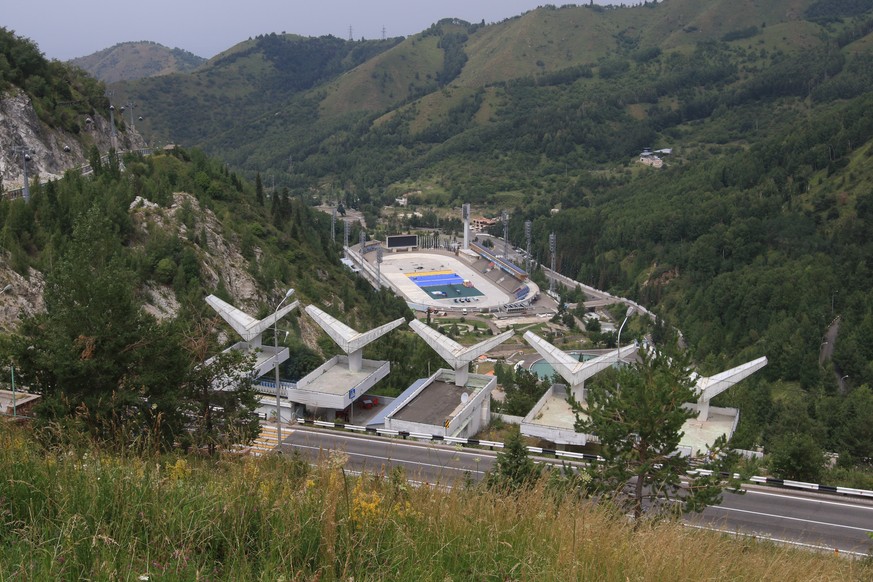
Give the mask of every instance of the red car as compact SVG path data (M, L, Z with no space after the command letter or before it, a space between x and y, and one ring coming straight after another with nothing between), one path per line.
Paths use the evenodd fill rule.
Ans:
M378 398L374 397L370 397L360 400L360 406L365 409L370 409L378 405Z

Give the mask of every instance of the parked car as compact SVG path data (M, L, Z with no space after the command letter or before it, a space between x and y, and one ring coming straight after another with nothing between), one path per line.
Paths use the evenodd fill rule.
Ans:
M360 400L360 406L365 409L371 409L375 406L378 406L378 397L368 397Z

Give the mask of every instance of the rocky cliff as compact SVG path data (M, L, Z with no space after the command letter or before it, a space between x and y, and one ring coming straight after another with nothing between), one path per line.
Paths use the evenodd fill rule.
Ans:
M23 148L29 148L31 159L28 163L28 172L32 181L37 175L41 181L57 179L67 170L85 165L90 148L95 145L102 154L111 148L111 135L109 119L95 112L83 116L78 125L82 128L77 135L51 128L39 120L30 99L22 90L14 89L0 96L0 182L5 192L23 187ZM117 133L117 150L138 149L146 147L145 140L137 132L126 129Z

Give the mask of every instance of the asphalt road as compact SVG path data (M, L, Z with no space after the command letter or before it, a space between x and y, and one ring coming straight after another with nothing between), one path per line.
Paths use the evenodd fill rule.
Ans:
M743 495L726 493L721 505L707 508L702 514L690 515L685 520L691 525L728 532L764 537L784 542L830 550L870 554L873 542L865 533L873 530L873 501L749 485ZM439 445L433 443L354 434L297 425L284 432L283 451L295 450L313 461L337 449L348 455L347 470L385 473L397 466L402 467L410 480L451 486L465 479L480 480L493 465L496 453L490 451Z

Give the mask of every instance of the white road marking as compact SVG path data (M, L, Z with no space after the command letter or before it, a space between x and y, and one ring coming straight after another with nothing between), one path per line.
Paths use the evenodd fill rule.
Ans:
M796 521L813 524L860 531L866 532L871 531L871 528L864 528L819 521L800 518L760 512L735 508L731 508L722 506L710 506L710 509L744 513L779 519Z
M396 458L343 451L346 454L350 456L362 457L390 462L411 464L434 468L458 471L480 474L486 474L482 471L473 469L467 469L445 465L439 465L413 460L405 460ZM318 447L291 443L291 446L301 448L317 450L324 450L324 447Z
M830 505L846 507L854 509L863 509L873 511L873 506L858 504L854 504L842 502L823 500L823 499L803 497L774 493L752 490L743 490L748 494L752 494L784 498L788 499L812 502Z

